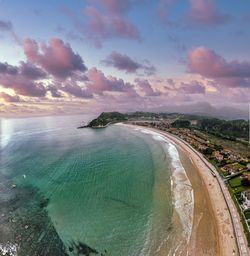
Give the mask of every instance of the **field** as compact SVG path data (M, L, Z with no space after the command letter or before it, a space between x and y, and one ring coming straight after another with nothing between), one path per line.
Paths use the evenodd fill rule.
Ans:
M250 189L250 186L242 186L241 184L241 180L240 176L237 176L229 180L229 182L228 182L230 186L233 193L236 194L246 190Z
M223 148L228 149L243 156L244 157L248 157L250 153L250 145L247 145L240 142L234 141L229 140L220 138L213 135L198 131L196 131L201 137L205 138L211 142L218 145L221 145Z

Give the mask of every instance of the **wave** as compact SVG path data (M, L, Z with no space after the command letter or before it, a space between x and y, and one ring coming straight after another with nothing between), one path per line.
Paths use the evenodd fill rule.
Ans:
M185 169L182 165L178 151L175 145L167 138L161 134L157 132L143 128L135 128L133 129L143 133L151 135L155 140L163 142L169 156L171 160L172 171L171 184L171 188L173 196L173 203L174 207L180 218L183 229L182 235L188 244L192 233L193 220L194 206L194 200L193 189L190 181L187 176ZM178 250L178 248L175 249Z
M17 252L18 246L19 245L15 244L8 243L4 245L2 244L0 244L0 253L2 253L4 255L17 256Z

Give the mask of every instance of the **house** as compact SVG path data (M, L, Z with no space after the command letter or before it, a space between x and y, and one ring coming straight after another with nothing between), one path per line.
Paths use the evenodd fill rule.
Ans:
M249 172L245 172L242 174L242 178L246 179L250 181L250 173Z
M240 157L241 156L236 155L232 153L228 156L228 160L229 159L232 161L238 161Z
M228 164L224 166L220 169L222 169L222 171L228 172L230 174L234 174L238 172L243 170L244 168L244 166L240 165L237 161L236 163L230 164Z
M250 209L250 190L246 190L246 191L241 192L241 197L242 195L243 202L242 207L243 205L244 210L249 209Z
M219 162L221 162L224 158L224 156L219 152L221 151L214 151L212 154L215 159Z

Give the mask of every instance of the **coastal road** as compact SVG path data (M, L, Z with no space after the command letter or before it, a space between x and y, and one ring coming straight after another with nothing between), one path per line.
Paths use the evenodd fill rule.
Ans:
M239 251L239 255L242 256L248 256L250 255L250 251L249 250L248 245L244 231L242 224L240 220L240 217L236 207L226 186L222 179L216 170L214 166L207 162L207 164L203 161L216 176L217 180L219 184L229 210L231 218L233 225Z
M250 251L249 249L247 240L244 231L240 218L240 216L235 205L227 188L224 182L221 177L218 173L215 167L206 160L201 153L194 149L190 144L178 137L172 134L170 134L166 132L159 132L163 135L167 133L170 137L172 136L179 140L191 149L199 158L209 169L211 173L217 180L224 198L227 205L228 210L230 214L231 220L233 227L238 249L238 252L240 256L248 256L250 255Z
M161 134L174 142L175 142L172 138L176 139L187 146L205 165L210 171L211 175L216 178L217 181L226 203L229 213L230 216L236 242L238 249L238 255L241 256L250 256L250 251L248 245L248 244L244 231L240 218L240 216L228 190L222 178L217 171L215 167L206 160L202 154L195 149L188 143L182 139L177 136L170 133L153 128L141 126L139 127L144 128L154 131L155 131Z

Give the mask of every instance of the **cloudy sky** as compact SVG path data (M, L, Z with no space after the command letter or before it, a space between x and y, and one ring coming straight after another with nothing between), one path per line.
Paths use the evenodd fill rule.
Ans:
M131 111L140 110L165 109L169 106L184 106L192 104L203 103L213 106L228 106L246 109L250 100L250 1L228 0L84 0L35 1L31 0L0 0L0 116L88 113L95 113L108 110Z

